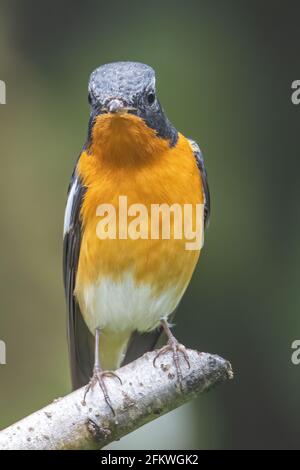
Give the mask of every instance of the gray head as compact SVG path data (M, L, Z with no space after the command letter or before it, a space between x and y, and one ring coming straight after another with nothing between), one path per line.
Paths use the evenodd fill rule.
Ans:
M126 106L136 106L144 98L153 100L155 93L155 73L153 69L145 64L132 62L117 62L103 65L95 70L91 75L89 85L90 100L102 106L107 106L112 99L119 100Z
M133 62L116 62L103 65L96 69L91 75L89 83L89 102L91 106L91 116L89 128L89 140L91 137L91 133L93 125L97 116L106 113L121 113L128 112L136 115L145 121L147 125L156 131L158 137L164 138L169 140L171 146L176 144L177 138L177 131L170 123L165 115L156 95L156 82L154 70L149 66L141 63Z

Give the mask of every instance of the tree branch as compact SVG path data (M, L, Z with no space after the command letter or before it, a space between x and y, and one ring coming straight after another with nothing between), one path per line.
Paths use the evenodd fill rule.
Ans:
M100 388L96 387L88 393L85 407L82 403L84 388L78 390L62 398L56 399L53 403L38 411L0 432L0 449L44 449L99 449L129 433L146 423L172 410L205 391L209 390L215 385L233 377L230 363L218 356L189 350L190 370L182 359L183 383L183 393L179 389L171 353L167 353L158 358L156 367L153 367L153 360L156 355L155 351L146 354L132 363L121 368L117 372L122 381L122 387L117 379L110 378L106 379L108 391L116 413L115 418L106 403Z

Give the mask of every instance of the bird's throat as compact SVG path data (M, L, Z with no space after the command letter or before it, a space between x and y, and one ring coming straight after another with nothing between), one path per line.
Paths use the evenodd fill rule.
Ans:
M121 166L148 164L152 161L160 158L163 153L168 150L168 142L164 139L160 138L153 129L149 128L145 122L140 118L134 115L126 113L106 114L97 117L92 131L92 140L90 149L90 153L109 164Z

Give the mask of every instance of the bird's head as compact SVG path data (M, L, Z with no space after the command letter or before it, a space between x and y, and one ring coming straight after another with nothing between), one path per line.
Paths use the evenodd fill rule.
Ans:
M135 62L116 62L103 65L96 69L91 75L89 83L89 93L88 98L91 108L87 148L99 141L103 144L120 145L125 141L129 144L135 145L141 139L143 131L149 132L153 139L162 139L170 146L174 146L177 140L177 131L169 122L157 98L155 72L150 66ZM144 139L143 145L147 144Z

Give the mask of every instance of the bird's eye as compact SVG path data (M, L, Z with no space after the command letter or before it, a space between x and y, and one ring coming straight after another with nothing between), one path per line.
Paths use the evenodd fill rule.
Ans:
M92 103L92 97L90 92L88 95L88 101L91 106Z
M150 92L147 96L147 100L149 105L152 105L155 101L155 94L152 92Z

